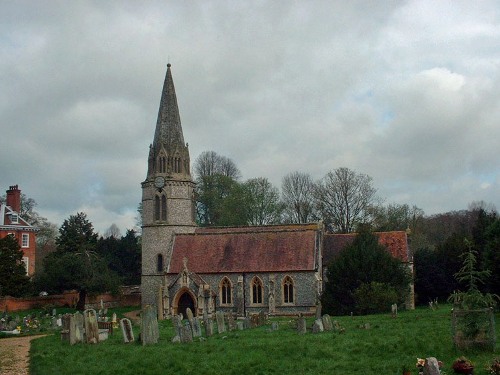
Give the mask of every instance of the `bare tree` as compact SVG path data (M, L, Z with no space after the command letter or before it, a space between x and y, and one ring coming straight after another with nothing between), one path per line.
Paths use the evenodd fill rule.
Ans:
M279 223L282 210L282 204L280 203L279 190L270 183L267 178L261 178L249 179L244 185L247 195L248 215L249 225L266 225Z
M118 227L115 223L112 223L110 227L106 230L103 237L105 238L109 238L114 237L112 238L118 239L121 237L121 233L119 228Z
M195 162L194 167L195 177L198 181L204 177L218 175L229 177L237 181L241 177L241 173L235 163L229 158L219 155L213 151L203 151L198 157Z
M339 168L330 172L321 180L316 185L314 191L314 195L317 208L321 214L325 223L332 227L332 231L343 233L349 233L355 230L357 225L368 221L370 213L370 208L376 198L375 194L376 190L372 185L372 178L367 175L357 173L347 168Z
M282 182L282 199L285 211L285 221L293 223L306 223L314 219L314 199L313 195L314 185L313 181L308 174L296 171L283 177Z

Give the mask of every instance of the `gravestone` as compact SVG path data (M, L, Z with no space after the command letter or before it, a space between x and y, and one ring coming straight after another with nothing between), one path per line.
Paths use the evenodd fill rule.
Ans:
M434 357L430 357L426 359L424 367L424 372L423 370L424 375L440 375L439 365L437 359Z
M182 328L181 331L180 340L183 344L184 343L192 342L193 340L192 330L190 325L188 320L188 322L185 322L185 324Z
M202 335L201 326L200 321L198 317L194 317L193 319L193 323L192 327L193 337L201 337Z
M191 326L192 328L194 323L193 321L193 317L194 318L192 310L188 307L187 309L186 307L186 312L187 318Z
M272 322L271 327L271 331L275 331L279 329L279 323L277 322Z
M117 317L116 313L113 313L112 316L112 325L113 329L119 328L118 327Z
M237 329L240 330L244 330L245 328L245 324L243 320L239 320L235 323L237 324Z
M124 344L125 343L130 343L135 341L131 320L127 318L124 318L120 320L120 325L123 337Z
M316 319L313 325L312 330L313 333L319 333L324 331L323 322L322 324L322 319Z
M322 313L322 305L320 297L318 295L316 303L316 320L319 319L321 319Z
M182 325L182 320L180 315L173 315L172 317L172 321L174 328L175 335L180 337L181 333Z
M151 305L146 305L141 314L141 334L140 338L143 346L145 345L154 344L158 343L159 335L159 330L157 317L156 312Z
M246 329L250 329L251 327L251 323L249 318L247 317L246 316L243 320L243 328Z
M255 328L259 326L259 315L257 314L252 314L250 320L251 328Z
M330 317L328 314L324 314L322 318L323 327L325 331L331 331L333 328L332 322Z
M258 316L258 325L260 326L265 325L267 320L267 316L265 312L261 310Z
M65 342L70 342L70 323L72 316L71 314L64 314L62 317L62 325L61 336L61 340Z
M57 314L57 312L55 308L53 308L52 311L52 315L54 318Z
M207 317L204 322L205 328L205 335L208 337L212 336L214 332L213 321L210 317Z
M232 331L236 329L236 325L234 317L232 313L228 313L227 315L228 327L229 331Z
M300 316L297 321L297 330L298 334L303 334L307 333L306 320L303 316Z
M84 322L83 315L79 312L75 312L77 313L73 314L72 319L70 322L70 344L73 345L84 341Z
M86 340L87 343L94 343L94 344L99 342L99 332L97 320L97 315L94 309L88 309L84 311L84 321Z
M397 304L392 304L391 307L391 316L394 318L396 318L398 313L398 309Z
M57 317L54 317L54 315L51 319L51 329L56 330L58 328L57 323ZM14 322L12 321L8 323L14 323L14 326L18 325Z
M216 319L217 323L218 333L221 333L226 332L226 329L224 317L224 313L221 311L217 311L216 314Z

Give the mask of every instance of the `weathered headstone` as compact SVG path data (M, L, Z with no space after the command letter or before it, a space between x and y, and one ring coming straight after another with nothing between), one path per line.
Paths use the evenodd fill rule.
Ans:
M250 320L250 322L251 328L255 328L259 326L259 315L257 314L252 314Z
M251 327L251 323L249 318L247 317L246 316L243 320L243 325L244 329L250 329Z
M85 341L84 340L84 320L83 315L79 312L75 312L77 313L73 314L73 318L70 322L70 343L71 345ZM71 341L74 340L74 342Z
M172 317L172 321L174 328L175 335L180 337L181 333L182 325L182 320L180 315L173 315Z
M186 307L186 312L187 318L192 328L193 324L193 318L194 318L192 310L188 307L187 309Z
M245 328L245 324L243 320L238 320L236 323L238 331L239 330L244 330Z
M316 320L321 319L322 313L322 305L320 297L318 295L316 303L316 316L315 314Z
M391 316L394 318L396 318L398 313L398 309L397 304L392 304L391 307Z
M271 331L275 331L279 329L279 323L277 322L272 322L271 327Z
M323 322L322 324L322 319L316 319L313 325L312 330L313 333L319 333L324 331Z
M258 317L259 317L258 321L258 325L261 326L266 324L267 319L267 315L264 311L260 311Z
M332 322L330 317L328 314L324 314L322 318L323 327L325 331L331 331L333 328Z
M200 321L198 317L194 317L193 320L192 330L193 332L193 337L201 337L202 335L202 333Z
M204 320L205 330L205 335L208 337L212 336L214 333L214 329L213 322L212 318L208 317Z
M120 320L120 324L122 332L124 343L130 343L135 341L131 320L127 318L124 318Z
M97 319L97 315L94 309L88 309L84 311L84 322L86 338L86 343L99 343L99 333Z
M190 325L188 320L188 322L185 322L185 324L182 328L181 331L180 340L183 344L184 343L192 342L193 340L192 330Z
M146 305L142 311L141 316L141 339L142 345L154 344L158 343L159 335L159 330L157 317L156 312L151 305Z
M424 375L440 375L439 365L437 359L434 357L430 357L426 359L424 367L424 372L423 370Z
M113 329L114 329L118 328L118 324L117 317L116 313L113 313L112 316L112 325Z
M216 314L216 319L217 323L218 333L221 333L226 332L226 329L224 317L224 313L221 311L217 311Z
M62 317L62 325L61 336L61 340L66 342L70 342L70 324L72 316L71 314L64 314Z
M232 313L228 313L227 315L228 327L229 331L232 331L236 329L236 325L234 317Z
M306 319L302 316L300 316L297 321L297 332L300 334L305 334L307 331L306 323Z

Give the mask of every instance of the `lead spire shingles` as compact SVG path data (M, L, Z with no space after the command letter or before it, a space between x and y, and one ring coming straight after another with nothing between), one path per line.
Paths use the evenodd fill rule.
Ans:
M153 147L156 151L163 146L167 150L171 152L178 146L185 147L180 117L174 85L171 72L171 64L167 64L167 71L163 87L159 110L153 143Z

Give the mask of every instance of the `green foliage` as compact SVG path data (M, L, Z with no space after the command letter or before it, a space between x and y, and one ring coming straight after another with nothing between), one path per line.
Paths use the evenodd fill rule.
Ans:
M24 265L22 262L23 253L16 238L11 235L9 235L0 239L0 295L8 295L16 297L29 293L30 289L30 282L28 276L26 276L26 270Z
M404 302L408 294L411 277L405 266L397 259L391 256L385 247L379 244L376 236L368 232L361 232L356 237L352 244L344 249L328 266L327 280L322 298L322 303L326 312L336 314L348 314L357 310L356 305L355 292L361 285L376 282L391 286L396 292L397 298L387 305L385 309L389 309L391 304Z
M92 224L87 218L85 213L80 212L75 215L71 215L68 220L67 218L59 229L59 235L56 240L57 250L59 252L82 252L94 250L97 242L98 235L94 231Z
M355 312L361 315L372 314L386 312L391 305L398 301L398 295L395 288L388 284L378 282L362 283L354 292Z

